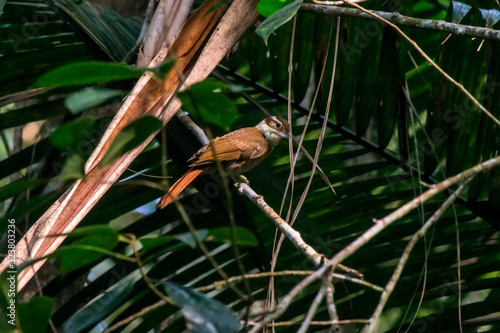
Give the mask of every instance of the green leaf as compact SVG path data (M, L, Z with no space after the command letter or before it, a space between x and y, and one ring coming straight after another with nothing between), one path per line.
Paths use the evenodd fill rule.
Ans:
M226 86L219 82L208 80L195 84L189 87L189 90L178 93L178 96L181 100L185 111L212 124L225 128L229 127L237 118L237 109L235 105L230 99L226 97L222 91L225 90Z
M146 237L142 238L139 240L142 245L142 250L147 251L157 247L162 246L169 243L175 239L171 236L167 235L163 236L153 237Z
M63 324L63 332L74 333L80 332L94 325L104 318L123 302L132 291L134 289L135 283L134 279L130 277L121 280L75 313Z
M118 232L111 228L104 226L100 226L96 227L87 227L87 229L80 230L75 233L71 237L76 234L76 237L81 236L85 236L73 244L58 249L54 253L60 260L60 267L61 275L63 276L100 258L106 253L91 250L91 248L106 250L113 249L119 242L119 236Z
M14 181L0 188L0 202L1 202L9 198L23 193L28 190L34 189L38 187L47 183L49 181L46 179L32 179L25 177Z
M294 0L262 0L258 3L257 7L257 11L263 16L268 17L270 16L279 10L293 1Z
M82 178L85 176L85 169L84 171L85 164L85 160L80 155L76 154L71 154L66 160L60 173L59 178L64 182Z
M89 87L73 93L69 95L65 100L64 104L69 111L74 115L76 115L80 113L84 110L97 106L110 99L114 97L126 95L124 91L104 88L94 87Z
M247 229L242 227L236 227L234 231L234 240L237 245L246 246L257 246L258 242L257 238ZM207 237L207 241L210 241L223 243L232 241L231 232L231 227L222 227L210 229L209 236Z
M65 150L74 153L80 153L80 155L84 155L83 152L79 152L81 149L80 145L82 141L87 141L90 136L90 131L94 124L95 120L91 117L85 117L77 120L73 122L67 123L60 126L51 134L49 138L51 143L56 147L62 150Z
M304 0L296 0L291 3L287 5L277 12L276 12L269 17L263 22L259 26L256 30L256 34L263 38L266 45L269 37L274 31L294 17Z
M123 155L141 144L151 135L161 129L162 123L157 118L150 116L145 116L138 119L126 127L118 134L101 162L101 166L105 166L110 164Z
M68 236L68 239L72 238L83 237L91 237L96 235L100 235L101 237L105 237L110 240L118 239L119 234L116 230L108 226L104 225L93 225L91 226L80 227L67 234L62 234Z
M119 241L119 233L110 227L109 226L91 226L79 228L72 232L64 235L68 235L68 239L75 238L82 238L70 245L63 246L47 256L53 258L58 258L59 260L61 275L64 276L69 273L92 262L97 260L105 255L119 255L109 251L117 245ZM18 269L20 271L37 260L37 259L20 265ZM50 235L47 237L57 237L60 235Z
M0 307L3 309L2 316L0 316L0 332L19 332L16 326L20 323L16 318L18 318L16 309L17 303L17 267L9 267L0 274Z
M234 332L238 332L240 326L238 318L222 303L216 300L212 299L201 293L191 288L187 288L178 284L171 282L165 282L164 286L168 294L181 309L185 318L192 326L191 332L197 333L206 332L222 332L227 333Z
M88 61L83 61L70 64L59 67L44 74L37 79L33 85L34 88L49 88L66 87L86 85L114 81L137 78L143 74L144 70L134 68L131 66L110 62Z
M52 299L45 297L36 297L25 303L19 303L17 306L17 313L20 326L23 332L38 333L44 333L48 325L51 315L53 307L53 303Z

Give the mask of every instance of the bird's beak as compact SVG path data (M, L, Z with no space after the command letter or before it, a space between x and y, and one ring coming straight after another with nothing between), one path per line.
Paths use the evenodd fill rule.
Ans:
M288 133L280 132L279 131L279 136L285 139L289 138L289 134Z

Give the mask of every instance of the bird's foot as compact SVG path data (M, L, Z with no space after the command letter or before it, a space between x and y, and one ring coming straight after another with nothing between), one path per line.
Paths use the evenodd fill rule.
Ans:
M244 183L248 185L249 185L249 181L248 180L245 176L241 175L239 175L239 180L238 178L237 182L235 178L235 182L234 186L238 188L240 185L240 184Z

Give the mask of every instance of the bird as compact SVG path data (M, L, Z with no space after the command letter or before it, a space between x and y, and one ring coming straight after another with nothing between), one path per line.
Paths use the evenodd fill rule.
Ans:
M195 179L200 175L217 171L217 161L220 161L224 172L231 176L241 176L243 180L247 180L241 174L247 172L257 165L266 157L270 154L273 149L281 140L289 137L290 131L290 124L283 118L279 116L271 116L264 119L255 126L251 127L242 128L226 134L221 137L216 137L207 144L198 150L187 162L190 169L178 180L172 185L167 193L161 198L156 207L162 209L168 205Z

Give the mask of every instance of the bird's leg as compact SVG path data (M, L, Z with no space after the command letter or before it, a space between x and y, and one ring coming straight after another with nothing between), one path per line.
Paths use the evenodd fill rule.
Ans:
M241 183L245 183L245 184L249 185L249 181L248 180L245 176L241 175L233 175L235 176L231 176L234 182L235 182L234 186L238 188Z

